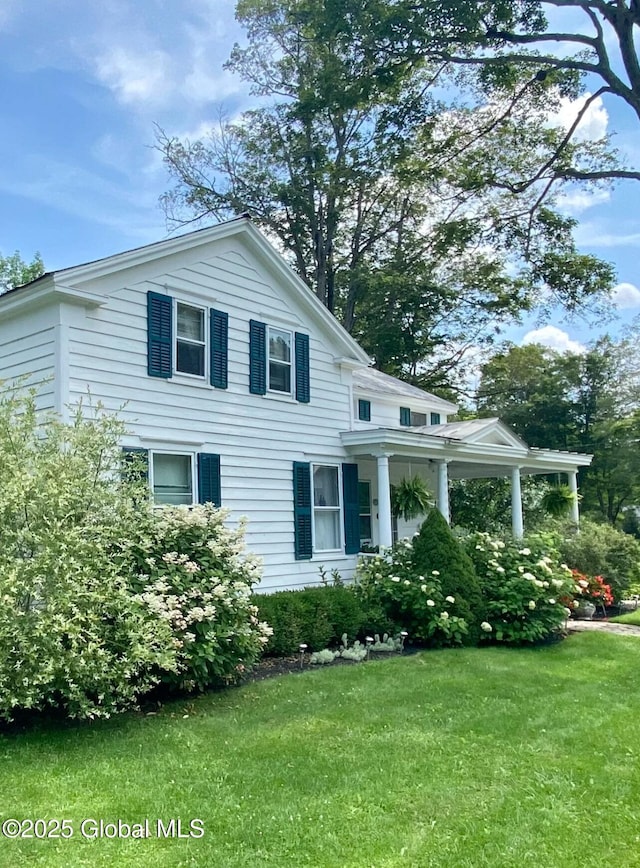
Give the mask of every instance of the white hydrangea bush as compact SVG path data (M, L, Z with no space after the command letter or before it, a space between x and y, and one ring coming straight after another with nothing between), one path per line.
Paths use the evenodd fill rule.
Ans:
M139 520L139 489L119 476L121 424L98 406L78 406L68 424L36 413L36 393L15 385L0 391L0 719L11 720L22 710L62 709L68 716L80 718L104 717L135 705L138 697L158 683L160 670L176 671L178 663L171 627L158 619L133 595L112 557L114 547Z
M235 529L227 525L229 511L207 504L190 507L168 506L156 510L136 541L123 546L123 558L130 563L137 600L171 630L178 661L177 671L169 670L162 673L162 681L181 689L201 689L233 683L254 665L272 632L270 627L258 619L258 611L251 601L252 589L261 578L262 560L245 551L245 520L241 520Z

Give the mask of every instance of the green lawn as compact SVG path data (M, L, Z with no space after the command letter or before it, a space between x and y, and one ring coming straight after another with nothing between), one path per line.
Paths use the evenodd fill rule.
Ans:
M631 611L622 615L608 619L613 622L633 625L640 626L640 609Z
M70 840L0 841L0 864L8 866L160 866L340 868L527 866L640 866L640 640L609 635L581 634L555 645L528 651L500 648L443 651L281 677L164 708L157 716L131 715L92 725L42 728L0 736L0 816L70 818L76 834ZM82 818L138 822L159 817L202 818L206 832L202 839L82 840L79 830Z

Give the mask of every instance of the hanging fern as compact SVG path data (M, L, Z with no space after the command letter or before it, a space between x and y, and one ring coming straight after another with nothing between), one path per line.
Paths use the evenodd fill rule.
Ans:
M568 485L555 485L546 491L542 498L541 503L542 507L547 513L553 517L561 517L567 514L576 500L576 496L571 490Z
M427 512L433 504L433 497L425 482L419 475L409 478L404 478L396 485L391 485L391 506L394 517L402 517L404 521L409 521Z

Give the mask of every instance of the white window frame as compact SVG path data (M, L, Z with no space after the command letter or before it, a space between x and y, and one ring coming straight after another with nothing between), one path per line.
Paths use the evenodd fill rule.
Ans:
M294 363L295 349L294 332L289 329L281 327L276 325L272 326L267 324L266 329L266 368L267 392L276 395L287 396L291 396L295 394L295 365ZM290 371L290 390L287 391L271 388L270 368L270 363L272 360L270 356L270 342L271 330L289 335L290 359L289 363ZM273 359L274 362L281 365L286 365L287 363L278 359Z
M196 454L192 452L168 449L154 449L148 451L148 467L150 495L154 506L160 508L172 505L170 504L156 502L155 497L154 464L154 456L158 454L176 456L186 456L190 458L191 468L191 503L185 506L194 506L197 502L197 488L198 484L197 471Z
M176 298L175 301L174 329L173 342L175 356L174 369L175 375L200 381L206 381L208 375L209 355L208 315L209 309L201 305L188 302ZM204 338L203 342L181 337L178 334L178 307L179 305L203 312L203 334ZM179 370L177 366L178 362L178 342L179 340L185 343L203 347L204 364L203 365L203 374L194 374Z
M343 552L344 546L342 488L342 483L341 468L339 464L328 462L319 462L311 462L311 490L312 512L312 546L313 554L326 554ZM328 467L337 469L337 482L338 506L315 506L314 469L322 467ZM338 512L338 547L330 549L320 549L316 547L316 512Z

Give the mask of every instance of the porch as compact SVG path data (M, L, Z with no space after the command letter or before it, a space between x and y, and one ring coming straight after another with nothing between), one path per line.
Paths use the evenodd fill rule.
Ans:
M393 543L393 522L390 487L405 477L421 476L434 495L437 507L446 520L450 521L449 496L449 479L459 479L509 477L511 486L511 520L514 537L521 538L524 533L521 481L523 475L565 474L572 492L578 495L577 474L579 466L589 466L592 457L588 455L531 448L497 418L400 430L383 428L344 432L341 436L343 444L351 459L357 461L360 481L368 486L370 506L369 521L372 545L389 546ZM412 536L419 522L404 522L398 518L398 537ZM572 505L572 519L576 525L580 522L577 498ZM362 509L361 505L361 522L367 518Z

